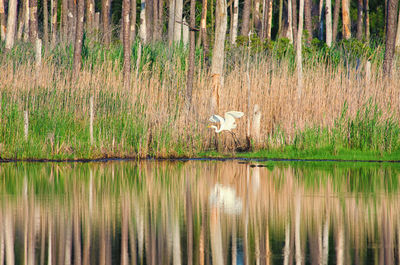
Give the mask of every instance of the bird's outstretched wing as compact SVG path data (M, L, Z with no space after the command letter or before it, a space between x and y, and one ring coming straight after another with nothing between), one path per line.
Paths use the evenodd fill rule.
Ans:
M233 117L234 118L239 118L245 115L243 114L245 113L238 111L229 111L225 113L225 116L229 115Z
M209 121L214 122L224 122L224 118L223 118L220 116L215 114L211 116L209 120Z

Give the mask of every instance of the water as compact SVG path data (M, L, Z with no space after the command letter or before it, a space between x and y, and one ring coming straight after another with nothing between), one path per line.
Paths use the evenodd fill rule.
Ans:
M0 264L88 264L303 264L398 264L400 255L400 215L399 180L400 164L303 163L265 163L260 167L235 161L141 162L124 162L94 163L16 163L0 164Z

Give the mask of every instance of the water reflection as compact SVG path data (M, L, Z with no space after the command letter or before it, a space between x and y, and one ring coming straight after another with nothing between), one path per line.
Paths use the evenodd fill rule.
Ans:
M283 165L270 164L265 167L254 167L233 162L194 162L178 163L156 162L123 162L99 164L0 164L0 264L232 264L398 264L400 254L399 167L382 165L365 166L359 165Z

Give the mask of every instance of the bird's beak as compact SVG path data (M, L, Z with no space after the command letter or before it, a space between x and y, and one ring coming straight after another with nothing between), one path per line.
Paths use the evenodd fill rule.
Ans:
M207 128L211 128L211 125L208 125Z

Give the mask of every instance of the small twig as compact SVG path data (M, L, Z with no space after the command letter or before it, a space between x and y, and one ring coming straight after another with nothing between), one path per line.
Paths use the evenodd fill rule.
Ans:
M189 28L189 31L200 31L200 29L192 27L186 22L185 21L181 21L175 20L175 22L186 26Z

